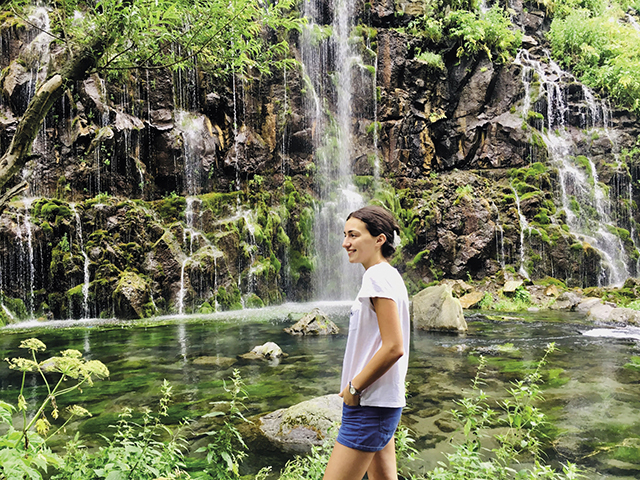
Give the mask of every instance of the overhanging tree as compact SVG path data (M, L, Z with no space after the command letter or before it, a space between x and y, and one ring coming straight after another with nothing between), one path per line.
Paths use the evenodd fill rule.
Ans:
M269 73L272 67L281 68L283 63L293 63L292 59L287 58L288 46L285 35L292 29L299 29L302 21L293 10L297 0L263 1L259 0L103 0L96 2L81 0L57 0L47 4L53 30L45 33L54 38L53 45L58 47L54 64L62 65L48 74L46 80L38 87L18 125L9 146L0 159L0 190L4 188L24 166L30 157L30 149L46 115L53 105L73 83L97 72L115 78L133 69L172 69L200 68L214 76L224 78L232 74L245 75L250 72L260 75ZM28 24L30 4L22 0L14 0L5 6L14 17ZM0 214L12 197L26 188L26 181L6 191L0 198Z

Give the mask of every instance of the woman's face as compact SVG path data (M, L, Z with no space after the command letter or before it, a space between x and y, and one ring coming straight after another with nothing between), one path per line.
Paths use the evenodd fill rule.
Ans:
M345 237L342 246L346 250L350 263L361 263L366 269L382 260L381 248L386 240L382 234L377 237L373 237L369 232L364 222L359 219L353 217L346 221L344 232Z

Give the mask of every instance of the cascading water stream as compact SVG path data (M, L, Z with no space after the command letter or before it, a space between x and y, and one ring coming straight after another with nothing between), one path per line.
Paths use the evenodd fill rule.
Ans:
M525 249L524 245L525 239L525 230L530 232L531 229L528 222L526 218L522 213L520 206L520 199L518 193L516 189L512 187L514 194L516 202L517 211L519 219L520 229L520 259L519 274L528 279L530 278L525 266Z
M497 221L495 222L496 254L497 260L500 264L502 270L504 270L506 266L506 257L504 243L504 228L502 227L502 223L499 210L496 205L492 201L492 206L497 213ZM517 206L519 212L519 200L518 198ZM522 236L521 239L522 242Z
M537 98L546 97L545 128L539 131L547 146L550 158L558 170L562 206L566 216L566 222L572 234L589 244L600 252L602 259L602 273L599 282L603 285L621 285L630 274L627 267L628 259L619 237L610 231L617 231L617 225L611 215L611 201L600 185L594 163L590 158L580 157L581 162L577 161L574 145L565 127L569 111L569 107L564 97L561 80L569 77L548 55L545 62L532 58L528 51L522 50L517 55L515 62L523 67L522 78L525 88L525 95L522 114L526 118L531 107L531 91L534 73L541 90ZM594 125L599 122L598 109L593 109L587 105L585 114L588 123Z
M306 115L314 132L315 160L317 167L317 190L319 201L316 206L314 230L316 254L316 262L313 281L314 296L319 299L350 299L354 296L360 283L361 269L349 264L348 259L340 247L343 236L342 232L347 215L363 205L363 200L353 184L351 166L354 151L352 134L353 122L353 68L364 63L353 47L349 39L353 27L354 3L343 0L335 2L331 26L323 24L324 4L318 0L312 0L304 3L304 15L308 20L302 35L301 52L307 95L305 101ZM333 72L327 71L327 64L336 67ZM376 91L374 85L368 92Z
M197 199L194 197L186 197L186 203L185 218L186 226L183 231L183 244L189 243L188 255L184 258L181 265L180 288L177 297L177 303L179 316L184 313L184 300L186 295L185 270L187 263L191 258L193 254L193 245L195 233L193 220L194 218L193 204Z
M35 273L34 257L33 238L33 232L30 213L32 200L30 199L25 199L24 202L25 209L24 224L26 230L29 255L29 276L30 284L29 311L32 317L34 316L34 295Z
M640 24L633 15L629 14L627 14L626 17L628 21L636 30L640 31Z
M73 204L71 205L72 211L74 215L76 223L76 229L80 250L84 260L83 269L83 284L82 288L83 300L82 310L84 319L90 318L89 307L90 274L89 268L90 260L85 250L83 238L82 223L79 213Z
M30 77L29 86L22 95L20 100L25 109L36 93L37 87L47 78L50 61L50 45L54 38L47 32L51 32L51 25L47 8L43 6L35 6L29 16L30 28L37 33L31 42L23 49L22 58L29 60L25 66L29 69ZM32 146L33 151L42 154L47 153L47 126L45 117ZM29 180L29 195L35 197L41 194L38 178L29 171L31 167L27 163L27 168L23 169L22 176L23 180Z
M617 225L623 224L628 227L630 235L630 239L635 249L638 249L637 236L633 220L633 199L632 178L627 166L620 160L620 149L616 134L611 129L611 119L610 110L606 101L598 102L592 92L585 86L583 86L583 94L589 106L589 110L596 121L601 121L605 135L612 145L612 152L614 156L616 168L623 175L615 175L616 179L624 178L622 185L618 184L615 193L621 197L626 195L627 207L624 211L611 211L610 215ZM595 165L590 161L593 177L597 182L597 173L595 169ZM640 257L635 264L635 276L640 272ZM618 237L621 251L624 251L624 246L620 237ZM613 203L613 208L618 204ZM631 273L627 271L627 276Z

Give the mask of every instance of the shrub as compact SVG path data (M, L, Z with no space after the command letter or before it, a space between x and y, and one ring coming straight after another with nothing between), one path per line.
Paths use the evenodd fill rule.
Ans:
M129 407L123 410L116 425L111 425L116 431L114 437L107 442L107 446L100 448L94 452L89 452L78 440L78 436L67 445L67 452L63 467L51 480L93 480L103 478L114 479L153 480L161 477L167 479L185 479L190 477L181 469L184 467L181 449L185 444L179 431L174 434L162 421L168 414L168 407L171 397L171 385L165 380L161 389L162 393L157 414L148 409L143 412L141 424L132 421L133 412ZM169 434L170 440L158 440L158 436Z
M0 422L7 425L6 433L0 437L0 478L19 480L27 478L33 480L42 479L42 472L46 472L49 466L59 467L63 460L46 446L46 441L63 429L75 417L89 416L89 412L77 405L70 406L67 410L69 418L50 435L49 432L52 426L45 413L48 409L52 418L57 419L60 415L56 400L60 396L79 389L85 384L93 385L93 378L106 378L109 374L107 367L99 361L95 360L86 361L78 350L65 350L58 356L51 357L41 362L37 361L37 353L46 351L46 345L35 337L21 342L20 347L29 350L31 358L15 358L7 359L10 369L22 372L22 380L16 407L5 402L0 402ZM28 419L27 412L28 406L24 394L25 382L27 373L33 373L41 377L47 390L47 395L33 416ZM14 410L22 415L22 430L14 428L12 417ZM55 374L60 375L54 383L46 377L45 372L50 375ZM67 380L75 380L74 384L68 386Z
M604 9L591 6L591 8L567 8L562 15L557 15L553 21L548 35L552 46L552 55L564 66L572 69L581 81L590 87L603 90L614 100L617 105L635 112L640 111L640 33L629 24L618 22L618 18L621 14L620 8L612 8Z
M543 430L547 423L544 415L536 405L542 398L540 385L542 376L541 369L546 363L548 357L555 349L555 344L549 344L542 359L538 363L534 371L523 379L513 382L511 388L507 389L509 395L508 399L498 403L499 411L489 405L487 394L481 389L483 384L482 377L487 361L481 356L477 373L472 383L473 397L468 397L458 402L460 408L452 411L453 415L463 426L464 441L454 446L455 452L447 455L448 463L440 462L440 466L427 474L428 480L463 480L516 478L521 480L536 479L572 480L580 477L577 467L569 462L562 469L562 473L558 473L542 462L542 446L544 438ZM483 456L482 438L487 437L486 430L499 425L504 427L503 432L495 435L498 447L492 449L490 458ZM526 461L533 466L515 470L520 457L531 457Z

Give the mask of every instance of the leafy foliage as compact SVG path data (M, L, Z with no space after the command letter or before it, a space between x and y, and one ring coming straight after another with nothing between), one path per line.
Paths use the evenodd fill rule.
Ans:
M447 455L448 464L441 462L440 466L427 474L429 480L501 479L516 478L521 480L530 479L569 480L580 478L577 467L569 462L560 473L543 464L541 446L546 422L544 415L535 404L542 400L540 384L542 378L541 369L546 363L547 358L555 349L555 344L549 344L542 359L538 363L536 369L523 379L512 383L508 391L510 397L499 404L500 410L493 409L489 404L487 395L481 388L483 384L482 377L486 362L485 358L480 356L480 364L472 385L474 396L466 398L458 402L460 409L453 410L453 414L463 425L464 439L462 443L455 445L455 452ZM485 458L483 454L482 440L486 435L485 430L497 426L505 426L504 433L494 436L500 445L492 450L492 458ZM515 470L519 456L528 455L533 459L531 467Z
M265 3L254 0L209 1L197 0L129 0L106 0L99 2L90 2L83 0L67 0L51 3L52 32L68 52L76 52L91 44L97 36L107 37L105 50L98 60L98 70L107 71L112 75L135 68L153 69L168 68L175 70L198 68L223 77L232 74L267 74L272 67L281 68L283 63L293 63L287 58L288 46L286 35L289 30L301 29L302 21L294 10L295 0ZM11 8L23 17L30 7L25 0L13 0Z
M509 12L496 4L485 12L481 12L478 8L477 2L454 1L434 2L424 15L416 17L409 25L409 32L433 43L448 46L452 44L456 46L456 54L457 58L468 57L476 57L479 53L484 53L492 60L495 54L497 62L503 63L513 56L521 43L522 34L511 22ZM426 56L420 51L417 57L433 66L438 66L437 59L433 54Z
M525 310L531 306L531 295L525 287L519 286L515 291L512 297L503 297L490 308L499 311L520 311Z
M456 53L457 57L472 57L483 51L490 59L494 58L492 52L497 52L496 62L503 63L513 55L521 43L521 33L517 30L511 29L512 25L507 12L495 4L483 16L471 11L459 10L451 12L444 20L445 30L448 37L455 41L458 45Z
M229 411L220 429L206 433L212 440L206 447L202 447L197 450L198 453L205 453L208 466L197 478L202 478L220 480L239 479L239 465L246 456L247 447L239 431L233 422L238 420L248 422L242 413L244 406L242 402L248 397L244 384L241 378L239 370L235 369L232 374L230 387L225 384L224 390L232 395L229 405ZM221 416L226 414L220 412L214 412L204 416Z
M640 32L629 23L622 20L627 7L613 2L609 8L605 8L602 2L594 1L576 5L568 0L555 3L557 12L548 35L552 46L552 54L564 67L572 69L582 82L589 86L606 92L618 105L636 112L640 111Z
M67 454L64 458L64 463L57 474L51 480L89 480L103 478L113 479L152 480L162 477L168 479L176 479L189 478L182 469L184 465L182 459L183 455L181 449L185 444L179 431L174 433L161 420L167 417L172 388L165 379L162 388L162 396L159 402L158 412L155 414L147 408L143 413L141 424L132 422L132 410L127 408L121 413L117 425L112 425L116 430L115 436L107 441L107 446L99 449L95 452L89 452L78 440L78 436L67 445ZM168 436L169 440L162 440L160 436Z
M6 433L0 437L0 477L14 480L42 478L42 472L47 472L48 467L59 467L62 463L61 458L50 450L46 443L48 439L60 431L75 417L90 416L89 412L77 405L72 405L67 409L68 419L54 433L48 434L52 425L45 414L49 407L52 419L57 419L60 414L56 400L60 396L79 389L85 384L93 385L93 378L106 378L109 374L107 367L97 360L86 361L78 350L66 350L55 356L39 362L36 354L46 350L46 345L35 337L22 341L20 347L30 351L30 358L16 358L6 359L10 369L22 372L22 381L16 407L4 402L0 402L0 422L8 426ZM29 419L27 402L24 396L25 381L28 373L39 375L46 386L47 396L35 413ZM22 417L22 430L15 429L13 423L13 414L16 410ZM45 374L58 374L57 381L52 383ZM76 382L69 384L70 378Z

